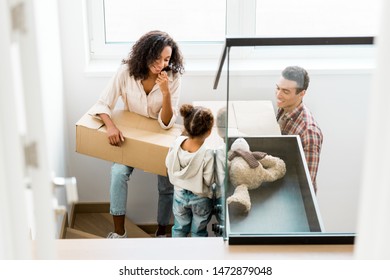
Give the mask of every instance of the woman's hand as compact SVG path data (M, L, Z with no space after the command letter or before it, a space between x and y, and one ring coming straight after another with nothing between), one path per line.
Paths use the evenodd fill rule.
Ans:
M171 97L169 89L168 76L166 71L160 71L162 72L158 74L158 76L156 80L156 84L158 84L162 93L163 98L161 114L161 118L162 122L166 125L168 125L173 115L173 112L171 102Z
M122 133L115 125L113 126L107 127L107 133L110 144L116 146L120 146L123 141L124 143L124 138Z
M122 133L116 126L109 116L106 114L101 114L98 116L100 116L104 123L107 129L107 134L109 141L110 144L116 146L120 146L123 141L125 140Z
M166 71L163 71L159 73L157 78L156 80L156 84L158 84L163 95L169 95L168 76Z

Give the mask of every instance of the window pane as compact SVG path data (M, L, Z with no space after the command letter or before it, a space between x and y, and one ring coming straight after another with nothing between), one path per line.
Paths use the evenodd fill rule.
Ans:
M256 35L267 37L313 37L328 36L332 37L343 36L375 36L378 32L378 19L380 4L381 0L277 0L257 0L256 7Z
M117 0L104 0L105 22L105 37L106 43L116 43L131 42L136 40L145 33L151 30L161 30L170 34L176 41L185 42L209 42L224 41L225 33L225 12L226 0L198 0L194 1L184 0L145 0L141 1Z

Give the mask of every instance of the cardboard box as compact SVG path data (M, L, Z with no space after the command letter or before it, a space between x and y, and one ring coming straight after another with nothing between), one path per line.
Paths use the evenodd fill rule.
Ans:
M121 110L113 111L112 119L116 125L123 133L125 140L120 147L110 145L108 139L106 132L106 128L101 120L86 114L76 123L76 152L98 158L114 162L120 163L152 173L166 176L165 159L169 148L172 143L182 132L182 126L177 124L170 129L166 130L162 129L156 120L144 117L137 114Z
M229 137L235 136L240 137L251 136L274 135L281 135L280 128L276 120L275 112L271 101L267 100L240 100L236 101L229 101L228 119L227 121L228 133ZM222 120L218 120L222 108L227 106L227 101L193 101L194 106L202 106L210 109L213 113L215 120L215 128L222 128L224 123L226 127L226 122Z
M206 143L211 147L216 148L224 144L224 140L227 131L229 137L243 137L252 136L275 135L281 135L280 128L276 120L275 112L271 101L267 100L251 100L243 101L230 101L229 103L228 118L226 123L226 115L221 114L223 108L226 108L228 102L224 101L194 101L193 106L202 106L208 108L212 111L215 120L214 127L210 136L206 139Z
M233 110L229 114L229 119L234 118L239 135L236 136L243 136L241 137L250 136L277 135L281 135L280 127L276 120L275 112L271 101L267 100L250 100L248 101L231 101ZM234 134L234 129L231 133ZM229 136L232 134L228 132Z

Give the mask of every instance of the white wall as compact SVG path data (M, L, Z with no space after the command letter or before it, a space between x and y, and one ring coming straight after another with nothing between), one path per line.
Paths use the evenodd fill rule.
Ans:
M0 231L5 234L0 238L6 242L5 252L3 257L21 259L30 258L32 254L28 242L32 236L34 240L34 257L41 259L51 259L55 257L54 248L54 226L52 175L60 176L65 174L65 147L64 142L65 136L61 62L61 50L59 41L57 1L38 1L1 1L2 20L0 33L2 40L0 56L2 77L1 86L1 107L2 139L1 144L3 165L1 170L4 175L1 180L2 198L7 202L2 206L8 208L1 211L6 229ZM14 23L11 28L11 14ZM26 190L27 185L31 190Z
M358 193L360 174L362 170L362 156L363 142L366 124L367 102L371 76L371 70L323 70L308 67L312 82L305 100L315 115L324 133L324 142L318 177L318 196L320 208L326 231L356 231ZM85 74L85 52L81 0L60 1L60 21L63 57L65 114L66 114L68 140L69 176L76 176L78 184L80 201L109 201L109 179L111 163L75 153L75 122L95 103L110 76L94 77ZM135 171L131 179L127 214L134 222L144 224L155 223L157 207L156 175ZM216 100L225 98L226 78L222 78L218 90L212 90L215 71L202 73L187 71L183 78L181 104L197 100ZM239 92L243 99L267 99L274 100L274 88L280 73L279 70L262 72L258 75L238 75L231 77L232 92ZM214 62L217 70L218 60Z
M374 72L369 103L368 118L368 132L366 136L366 146L364 152L364 171L362 177L362 185L359 203L358 235L355 244L355 257L358 259L369 259L376 260L383 259L390 260L390 244L388 236L388 232L390 228L390 220L388 219L390 211L389 164L389 153L388 144L390 140L388 114L389 95L383 89L387 88L389 82L387 73L390 66L390 55L388 51L390 47L390 19L388 15L390 11L390 1L382 1L382 8L380 16L380 27L378 35L376 39L377 50L375 59L376 63L376 68Z

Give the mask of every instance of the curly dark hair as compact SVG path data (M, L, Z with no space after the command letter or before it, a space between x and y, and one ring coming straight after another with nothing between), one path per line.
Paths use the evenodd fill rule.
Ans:
M208 132L212 127L214 123L214 118L212 113L210 109L200 106L194 106L190 104L183 104L180 109L180 113L184 120L184 126L189 137L194 137L201 136Z
M122 64L128 64L130 76L132 76L136 79L146 79L148 76L149 70L148 66L158 59L161 53L166 46L169 46L173 49L169 63L169 70L175 73L184 73L183 57L177 44L167 33L156 30L155 31L151 31L143 35L133 46L127 58L122 60Z

